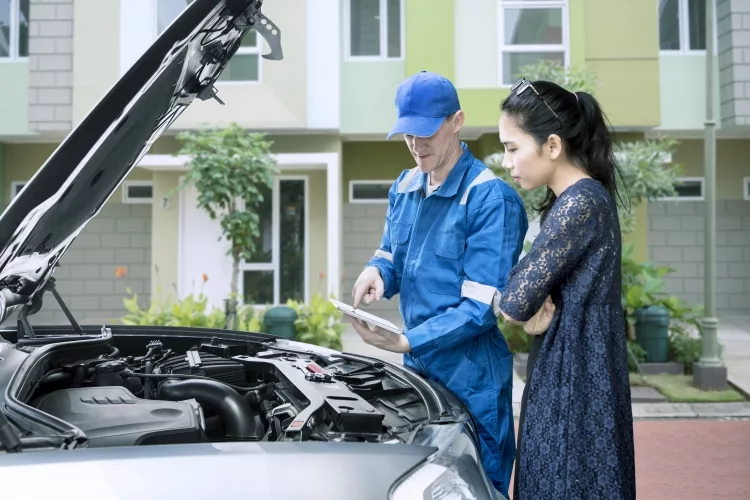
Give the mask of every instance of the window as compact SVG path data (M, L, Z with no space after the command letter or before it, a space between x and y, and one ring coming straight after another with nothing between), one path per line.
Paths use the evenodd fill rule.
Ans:
M157 36L163 32L187 7L194 0L155 0L156 3L155 28Z
M557 61L565 66L568 66L568 15L567 0L500 0L499 10L500 64L499 68L501 85L510 85L521 76L522 67L545 60Z
M245 35L239 48L217 80L221 82L260 82L261 59L260 55L259 38L257 32L254 30Z
M122 203L134 204L137 203L147 204L153 202L153 181L125 181L123 184Z
M29 33L29 8L30 0L0 0L0 60L28 58Z
M261 65L259 38L257 32L253 30L245 35L241 44L237 51L218 78L219 82L259 82ZM168 27L193 0L154 0L156 4L155 13L155 28L157 36Z
M394 180L358 180L349 182L349 199L350 203L388 203L389 199L388 194Z
M704 178L700 177L682 177L677 179L677 181L674 186L677 196L661 198L665 201L671 201L678 200L685 201L687 200L700 201L704 200Z
M403 21L404 7L404 0L347 0L346 5L345 19L349 22L346 30L347 54L350 58L365 59L402 59L404 55L404 25Z
M745 177L743 180L743 186L744 190L743 196L744 200L749 201L750 201L750 177Z
M658 4L659 14L659 28L660 50L665 51L678 52L705 51L706 45L706 0L659 0Z
M21 192L27 181L13 181L11 184L11 189L10 198L11 200Z
M255 252L248 261L241 262L240 286L244 303L256 306L264 306L268 304L283 304L290 299L297 301L307 301L308 259L308 195L307 176L277 176L272 189L263 188L263 202L256 212L260 220L260 234L255 243Z

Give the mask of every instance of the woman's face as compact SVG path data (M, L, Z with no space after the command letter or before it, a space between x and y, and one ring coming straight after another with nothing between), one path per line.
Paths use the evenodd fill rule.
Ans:
M554 170L554 164L549 155L543 154L543 150L532 136L518 127L516 123L516 118L510 117L506 114L502 114L499 123L499 134L500 142L505 146L505 152L502 167L508 170L516 183L524 190L531 190L547 184L551 181Z

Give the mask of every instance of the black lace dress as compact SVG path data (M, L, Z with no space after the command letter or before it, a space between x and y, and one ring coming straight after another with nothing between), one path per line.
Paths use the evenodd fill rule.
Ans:
M621 246L620 229L614 202L599 181L587 178L579 181L564 191L552 207L531 250L512 270L499 306L511 318L525 322L538 311L547 296L551 294L556 307L556 313L546 334L534 338L528 362L528 374L522 402L513 500L635 499L635 472L632 415L626 345L626 332L621 300Z

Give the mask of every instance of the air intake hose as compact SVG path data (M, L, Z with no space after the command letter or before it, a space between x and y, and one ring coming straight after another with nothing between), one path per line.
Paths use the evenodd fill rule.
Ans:
M255 416L249 404L237 391L218 381L198 379L169 379L162 382L157 389L156 399L175 401L181 401L193 398L202 406L217 413L222 417L226 430L226 438L234 440L261 440L256 424Z

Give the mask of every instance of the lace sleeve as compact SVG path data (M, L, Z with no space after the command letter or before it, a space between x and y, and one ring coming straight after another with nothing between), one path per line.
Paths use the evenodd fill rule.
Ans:
M512 319L523 322L527 321L538 311L553 288L561 282L581 261L590 246L600 235L603 229L604 211L597 207L597 201L590 193L580 192L564 194L551 210L529 252L512 270L498 305L500 310Z

